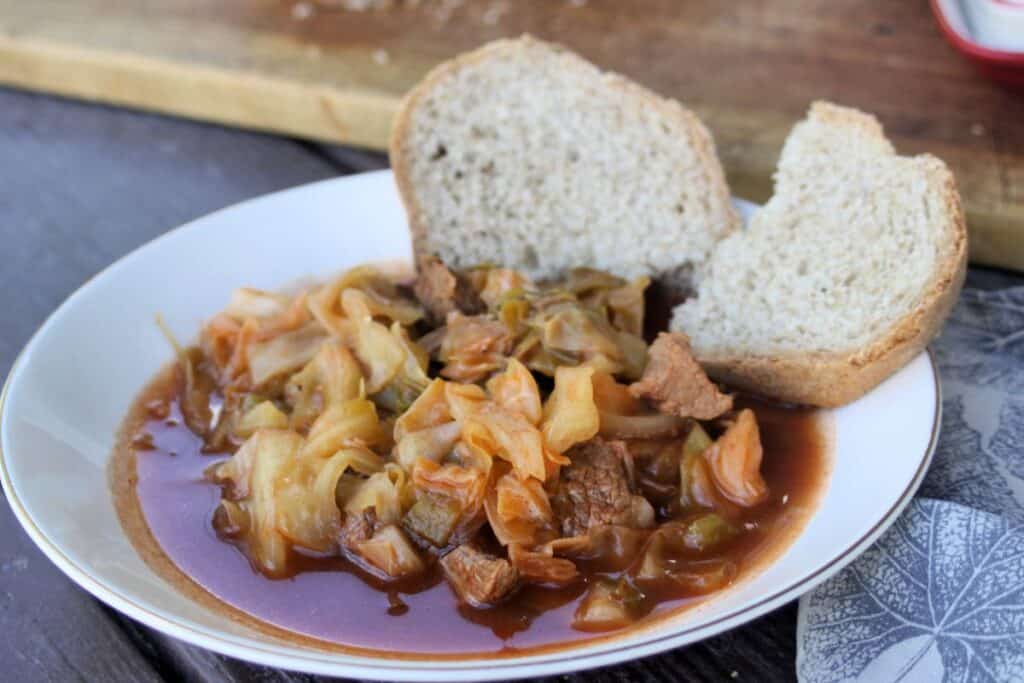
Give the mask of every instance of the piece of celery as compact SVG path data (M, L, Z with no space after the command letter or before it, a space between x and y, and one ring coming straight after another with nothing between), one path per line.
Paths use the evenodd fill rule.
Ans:
M446 546L462 512L459 505L455 500L423 497L410 508L403 519L403 526L410 532L428 541L433 545L440 548Z

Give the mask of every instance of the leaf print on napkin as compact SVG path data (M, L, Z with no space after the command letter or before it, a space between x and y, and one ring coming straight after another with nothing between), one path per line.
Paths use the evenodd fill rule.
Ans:
M1024 435L1024 412L1017 412L1010 420L1001 420L999 429L994 437L991 449L983 446L981 434L965 420L964 405L969 396L959 395L943 400L941 435L933 461L919 492L920 496L952 501L1004 516L1015 523L1024 524L1024 470L1024 444L1019 441ZM1014 475L1023 479L1013 482ZM1020 489L1015 497L1014 488Z
M1024 681L1024 532L997 516L944 501L918 499L876 544L834 578L800 600L797 669L800 680L811 683L857 680L948 681Z
M996 291L964 290L934 347L943 378L980 386L995 385L1010 393L1024 392L1024 293L1024 287L1015 287Z
M1019 399L1010 398L1005 401L999 415L999 426L990 443L990 449L994 457L1001 461L1014 476L1020 479L1018 493L1024 495L1024 403ZM1022 499L1020 494L1018 500Z

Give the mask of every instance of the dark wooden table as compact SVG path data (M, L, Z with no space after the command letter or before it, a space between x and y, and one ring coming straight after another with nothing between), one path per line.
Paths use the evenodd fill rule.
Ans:
M0 377L7 373L16 354L47 315L90 276L135 247L184 222L240 200L297 184L387 166L382 155L261 135L0 89L0 292ZM30 542L5 504L0 507L0 681L39 681L313 681L315 677L273 670L217 655L166 637L113 611L70 582ZM581 676L561 677L557 680L596 683L637 680L766 681L794 679L796 603L790 604L744 627L684 649ZM1024 282L1019 276L995 271L972 269L969 284L988 288Z

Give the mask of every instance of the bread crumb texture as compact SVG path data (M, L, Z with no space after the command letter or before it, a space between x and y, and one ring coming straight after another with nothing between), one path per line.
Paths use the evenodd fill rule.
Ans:
M495 43L439 68L410 96L402 113L401 132L392 142L392 155L415 234L417 252L432 252L457 269L482 263L513 265L535 278L553 277L571 267L586 265L625 276L686 274L709 257L712 247L739 225L709 133L691 112L617 75L605 73L569 51L526 37Z
M963 240L958 236L959 212L952 175L942 162L931 156L897 157L874 116L824 103L814 103L807 118L796 126L785 143L776 175L774 197L751 218L749 226L725 239L713 253L698 295L677 309L671 327L687 332L700 357L785 355L792 352L850 352L878 340L934 293L934 279L951 275L942 265L954 260Z

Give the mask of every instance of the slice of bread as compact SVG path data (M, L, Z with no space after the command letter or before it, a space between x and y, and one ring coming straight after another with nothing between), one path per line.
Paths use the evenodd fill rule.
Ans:
M437 255L450 266L460 268L488 262L517 267L534 279L551 278L574 266L593 266L626 277L657 276L677 290L692 286L693 268L705 262L716 242L740 227L711 137L697 117L675 101L664 99L621 76L606 73L567 50L528 37L498 41L439 66L406 97L395 122L390 145L391 162L411 226L416 253Z
M696 296L675 309L671 327L690 336L694 351L711 376L730 385L788 401L833 407L857 399L912 359L935 336L954 303L966 274L967 236L954 178L945 164L933 156L897 157L874 116L818 101L787 138L777 170L774 197L752 216L749 226L723 240L714 251Z

